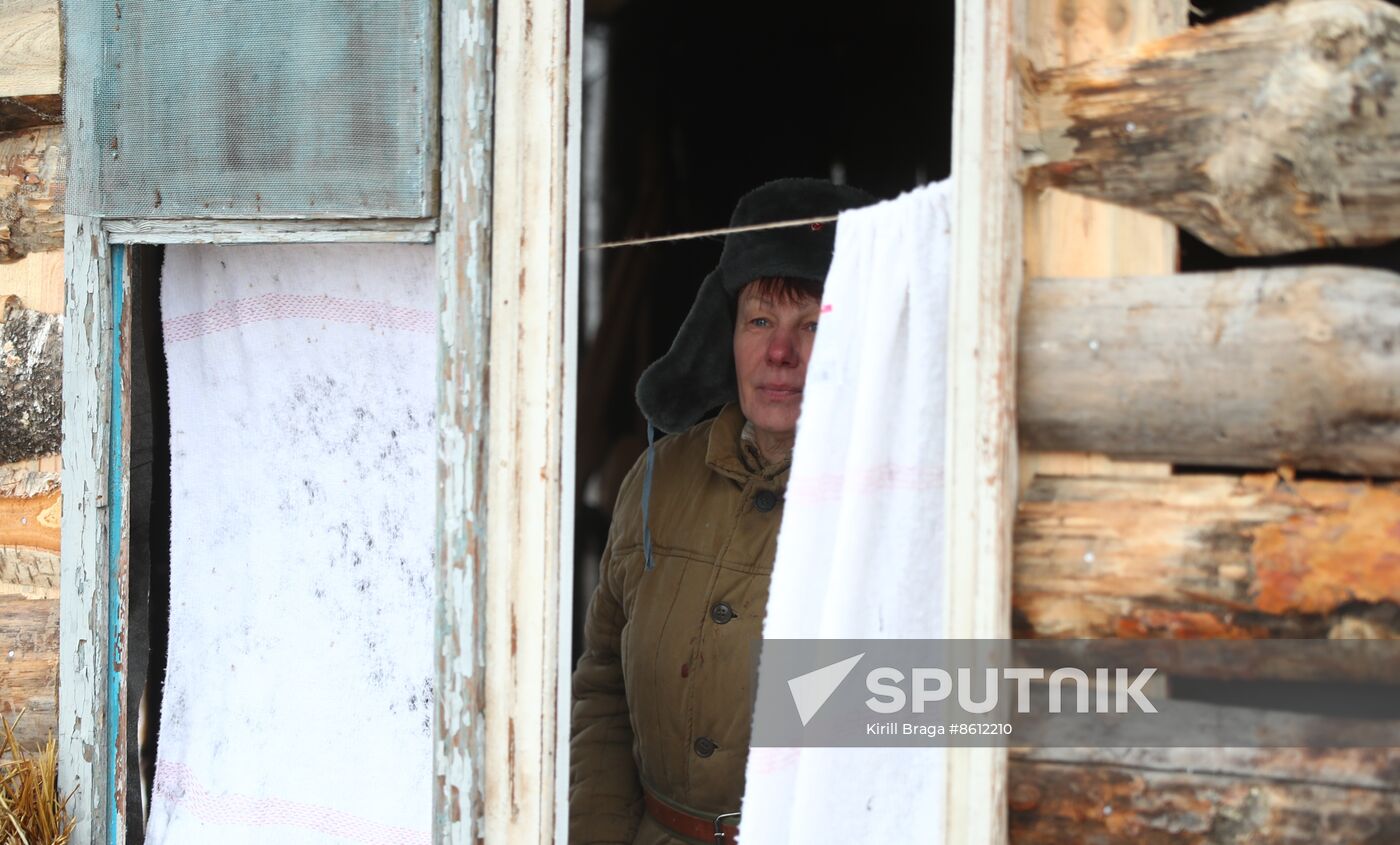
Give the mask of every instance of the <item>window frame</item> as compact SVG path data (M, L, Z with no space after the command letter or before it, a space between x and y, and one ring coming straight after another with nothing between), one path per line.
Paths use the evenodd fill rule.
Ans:
M500 620L488 620L476 610L485 604L483 530L487 499L507 494L486 489L489 428L485 421L487 353L493 284L490 242L494 203L510 197L492 190L493 99L479 94L492 89L495 76L529 75L532 84L539 69L495 54L496 10L493 0L436 0L431 38L438 38L429 78L439 80L440 130L428 152L442 188L435 217L327 219L323 217L250 219L199 217L147 219L65 214L65 319L70 328L64 350L63 499L59 677L59 778L75 822L74 842L125 843L125 787L127 700L125 667L129 531L128 494L131 313L123 307L133 285L126 258L128 245L199 243L436 243L439 269L440 362L450 375L440 380L438 442L438 602L436 621L438 685L454 695L440 698L434 720L434 840L474 842L482 835L486 796L505 793L506 780L484 765L488 748L482 726L488 689L507 704L485 677L483 644L501 642ZM83 129L92 125L91 103L98 67L67 42L65 96L70 192L90 183L99 151ZM518 38L534 51L557 31L533 36L517 22ZM68 0L62 12L69 21L86 13ZM548 405L554 410L564 399L556 389ZM562 233L564 208L554 204L561 218L552 228ZM564 288L562 274L548 288ZM555 15L570 7L557 1ZM560 693L550 687L551 706Z

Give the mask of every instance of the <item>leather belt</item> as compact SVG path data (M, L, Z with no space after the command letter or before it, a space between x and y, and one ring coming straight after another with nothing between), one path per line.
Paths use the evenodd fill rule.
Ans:
M738 824L739 812L716 815L699 815L680 809L674 804L661 797L648 787L644 785L645 810L662 826L681 837L694 841L719 845L738 845L739 828Z

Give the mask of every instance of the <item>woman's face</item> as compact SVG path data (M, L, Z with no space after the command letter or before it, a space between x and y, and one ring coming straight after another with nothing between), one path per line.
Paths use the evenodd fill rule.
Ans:
M759 433L771 437L790 438L796 430L808 363L812 348L820 310L820 300L806 295L795 301L781 301L757 292L759 285L749 285L742 290L738 302L734 341L734 354L740 404L745 417L752 422Z

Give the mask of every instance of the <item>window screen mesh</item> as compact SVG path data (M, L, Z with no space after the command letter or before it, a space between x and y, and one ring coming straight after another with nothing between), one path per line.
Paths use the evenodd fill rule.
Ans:
M435 32L430 0L118 0L93 4L78 23L101 28L78 35L69 59L97 63L90 88L94 102L91 140L98 148L92 182L76 200L103 216L190 217L426 217L435 212L430 153L435 130L433 59Z

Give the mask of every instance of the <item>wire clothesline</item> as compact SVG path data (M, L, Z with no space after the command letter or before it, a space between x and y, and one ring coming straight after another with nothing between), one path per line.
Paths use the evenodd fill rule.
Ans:
M834 215L802 219L707 230L671 235L615 241L581 247L580 251L596 250L713 237L736 233L802 226L805 225L816 226L837 221L838 217Z

